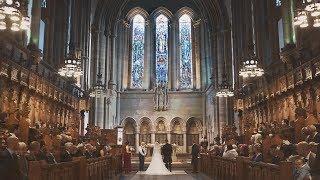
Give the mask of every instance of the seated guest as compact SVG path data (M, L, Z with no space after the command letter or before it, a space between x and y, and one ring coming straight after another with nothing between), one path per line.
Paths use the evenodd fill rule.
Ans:
M75 155L75 157L87 156L85 154L85 148L83 144L81 143L82 144L78 144L77 147L77 151Z
M18 157L16 152L18 148L19 139L15 136L11 136L7 138L7 146L5 150L0 153L0 171L1 179L10 180L20 180L22 176L20 171L19 168Z
M57 162L55 156L52 152L53 152L53 148L49 149L48 148L50 147L46 147L45 154L45 159L48 164L57 164Z
M70 149L73 144L69 142L67 143L65 143L65 145L64 150L61 155L61 162L68 162L72 161L72 156L70 152Z
M246 144L242 144L240 145L239 146L239 156L248 157L249 157L249 148Z
M236 159L234 158L238 157L238 153L237 153L236 149L234 149L232 145L227 145L227 148L225 152L224 152L222 157L233 159Z
M269 152L271 156L271 163L274 164L279 165L281 161L282 161L284 156L281 150L280 151L280 147L275 146L271 146Z
M27 153L27 145L23 142L19 142L18 145L18 158L19 168L21 175L21 180L27 180L28 178L28 162L26 157Z
M94 157L92 153L93 146L90 144L86 144L85 147L85 155L87 159L92 158Z
M255 162L259 162L263 161L262 149L261 144L255 144L253 147L253 156L251 160Z
M320 179L320 144L316 144L318 145L311 147L311 151L316 155L314 160L313 161L310 165L311 171L310 170L312 178L312 179L316 179L314 180Z
M222 157L223 154L221 149L218 145L214 145L211 150L210 152L213 156L217 156Z
M28 161L35 161L44 160L40 154L40 143L38 141L35 141L31 142L31 143L29 147L29 151L30 151L28 155L26 157Z
M295 167L295 172L294 176L295 180L311 180L310 169L309 165L305 162L303 158L300 158L296 159L294 163Z
M311 125L307 127L308 129L309 134L307 138L307 142L311 142L320 143L320 133L318 133L316 127L313 125Z

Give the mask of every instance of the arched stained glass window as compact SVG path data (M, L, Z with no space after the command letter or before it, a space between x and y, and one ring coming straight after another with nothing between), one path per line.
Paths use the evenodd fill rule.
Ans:
M181 16L179 20L179 32L180 52L180 88L183 89L187 89L192 88L193 75L192 68L192 35L191 20L190 16L186 15Z
M167 82L168 80L168 18L162 14L156 18L156 82L158 83L163 82Z
M131 80L131 87L134 88L142 88L143 79L144 65L144 53L145 33L145 20L142 16L138 14L138 15L134 16L132 24L132 54L131 61L132 59Z

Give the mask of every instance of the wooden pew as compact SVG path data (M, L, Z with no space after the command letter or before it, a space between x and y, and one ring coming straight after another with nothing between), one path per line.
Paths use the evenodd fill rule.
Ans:
M109 156L105 157L87 159L84 157L76 158L71 162L62 163L54 164L48 164L42 161L35 161L29 162L29 180L104 180L113 179L122 172L122 161L121 156Z
M239 157L236 159L230 159L208 155L202 154L200 158L200 172L201 172L214 179L229 180L293 180L293 167L292 163L286 162L281 162L280 166L271 164L263 163L256 163L251 161L247 158L243 157Z

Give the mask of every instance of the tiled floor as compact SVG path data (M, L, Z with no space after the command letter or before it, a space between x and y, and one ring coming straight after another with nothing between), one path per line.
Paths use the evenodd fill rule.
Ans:
M120 180L209 180L211 179L201 174L188 174L184 171L173 171L173 175L161 176L156 176L144 175L143 172L139 172L135 174L123 175L120 178Z

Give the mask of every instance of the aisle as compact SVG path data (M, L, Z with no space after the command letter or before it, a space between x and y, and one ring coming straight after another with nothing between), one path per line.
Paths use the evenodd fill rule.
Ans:
M173 171L173 175L165 176L154 176L144 175L143 173L139 172L135 174L125 175L124 174L121 178L120 176L120 180L207 180L211 179L207 177L200 174L188 174L184 171L178 170L177 171Z

